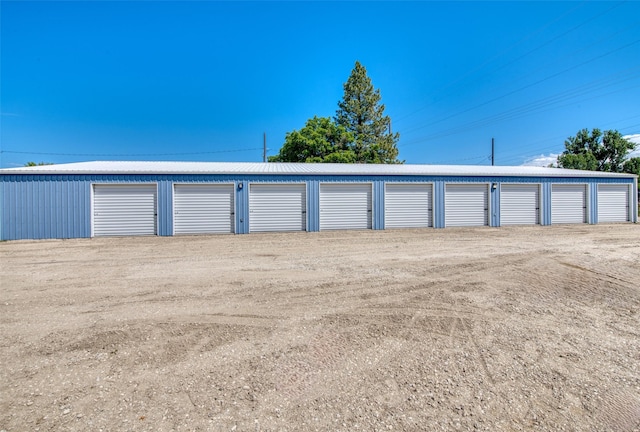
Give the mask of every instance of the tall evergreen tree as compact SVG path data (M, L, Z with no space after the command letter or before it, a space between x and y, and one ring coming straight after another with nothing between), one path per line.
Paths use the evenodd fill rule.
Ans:
M347 132L351 132L355 136L354 150L356 157L356 162L363 163L384 163L391 164L404 162L397 159L398 154L397 143L399 139L399 133L390 133L391 118L384 115L385 105L380 103L381 97L379 89L374 88L365 68L360 62L356 61L354 68L344 86L344 93L343 98L338 104L339 108L336 113L334 120L338 126L344 127Z
M344 163L379 163L395 164L405 162L398 160L398 150L396 144L399 139L399 133L390 133L391 118L384 115L384 106L380 102L381 98L379 90L374 88L365 68L357 61L353 70L344 87L344 95L334 118L316 116L308 121L302 129L286 133L284 144L277 155L268 157L270 162L307 162L316 163L321 162Z

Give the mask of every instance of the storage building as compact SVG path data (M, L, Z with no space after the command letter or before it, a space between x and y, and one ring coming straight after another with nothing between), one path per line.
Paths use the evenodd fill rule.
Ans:
M166 235L338 230L343 229L381 229L411 227L436 228L467 226L537 225L625 222L638 222L636 175L535 167L260 163L166 162L102 162L98 161L0 170L0 240L98 237L99 236Z

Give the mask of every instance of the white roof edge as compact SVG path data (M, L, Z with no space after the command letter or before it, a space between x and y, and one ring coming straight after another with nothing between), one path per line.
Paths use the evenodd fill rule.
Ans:
M116 174L149 175L178 174L193 175L341 175L440 176L513 176L558 177L592 177L633 178L638 176L633 174L523 166L485 166L463 165L389 164L322 164L242 162L216 162L130 161L92 161L63 164L0 169L0 175L25 175L34 174L67 175Z

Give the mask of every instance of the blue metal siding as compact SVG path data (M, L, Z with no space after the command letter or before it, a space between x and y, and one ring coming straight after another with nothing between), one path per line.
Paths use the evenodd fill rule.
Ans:
M82 180L65 178L61 176L30 176L3 176L2 181L2 197L0 215L2 217L0 233L3 240L24 239L62 238L90 237L89 210L86 206L88 187Z
M161 236L169 236L173 235L173 182L165 176L158 181L157 200L157 233Z
M637 222L637 180L632 178L597 178L579 177L573 178L523 177L412 176L347 175L133 175L0 175L0 239L8 240L19 239L70 238L91 237L91 204L92 183L157 183L158 234L164 236L173 235L173 184L191 182L232 183L236 184L236 233L248 233L249 221L249 182L307 182L307 203L308 231L319 231L319 182L367 182L373 184L373 229L384 229L384 188L386 182L416 182L433 184L433 221L436 228L444 228L444 192L446 183L497 183L497 189L490 192L490 226L500 226L500 183L541 183L541 223L548 226L551 222L551 184L566 183L588 184L588 214L590 223L597 223L597 185L611 183L634 184L632 221Z
M236 233L241 234L245 234L249 233L249 210L248 206L249 200L249 183L246 179L238 182L236 186Z
M319 190L319 180L311 180L307 182L308 186L307 202L308 210L308 231L313 232L319 231L320 224L319 221L319 212L320 205Z
M497 182L492 182L488 184L489 190L489 226L494 227L499 227L500 225L499 217L500 211L500 189ZM495 183L496 188L492 187Z
M632 197L631 201L632 205L632 222L637 223L639 218L638 211L639 202L638 189L638 178L634 179L634 186L632 189Z
M551 225L551 183L543 182L542 185L541 198L540 196L542 202L541 205L543 209L541 221L541 225Z
M372 208L373 212L372 227L375 230L381 230L385 228L384 222L385 210L385 182L378 180L373 182L373 201Z
M434 228L445 228L445 181L441 179L434 181L434 197L433 210Z
M597 183L592 182L588 184L589 191L588 189L588 204L587 202L588 208L588 223L593 224L598 224L598 208L597 203L598 205L597 188Z

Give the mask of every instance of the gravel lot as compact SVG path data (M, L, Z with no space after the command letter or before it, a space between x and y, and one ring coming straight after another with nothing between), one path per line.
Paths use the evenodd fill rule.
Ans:
M209 431L383 431L461 430L640 431L640 225L618 225L339 232L218 236L74 239L61 241L21 241L0 243L0 430Z

